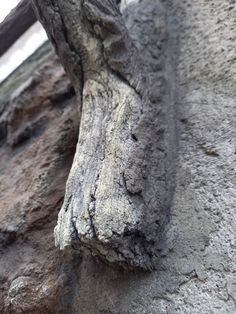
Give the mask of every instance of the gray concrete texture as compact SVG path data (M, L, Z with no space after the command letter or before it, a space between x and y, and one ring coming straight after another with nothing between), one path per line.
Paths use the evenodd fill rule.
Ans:
M166 229L166 236L157 271L149 274L124 274L96 263L88 258L83 261L78 279L81 289L77 289L77 305L80 309L79 313L117 313L160 314L174 313L185 314L215 314L236 313L236 245L235 241L236 225L235 221L236 185L235 163L236 155L235 146L236 130L236 102L235 98L236 56L235 46L236 38L235 1L176 1L143 1L130 7L131 21L136 8L149 6L161 7L164 13L163 20L159 19L156 23L167 23L168 35L168 53L173 65L166 82L172 81L171 86L174 95L177 129L178 155L176 165L176 184L169 225ZM135 28L134 23L130 29Z

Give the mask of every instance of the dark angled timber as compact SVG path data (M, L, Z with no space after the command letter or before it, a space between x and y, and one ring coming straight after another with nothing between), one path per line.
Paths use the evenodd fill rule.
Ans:
M2 56L19 37L36 21L36 18L31 6L31 1L27 0L23 0L13 9L0 25L0 56Z

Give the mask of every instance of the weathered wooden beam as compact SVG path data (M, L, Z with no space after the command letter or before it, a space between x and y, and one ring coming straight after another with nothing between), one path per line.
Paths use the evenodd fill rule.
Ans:
M174 160L172 152L174 148L172 137L176 132L171 132L172 121L166 108L169 104L167 87L165 83L166 72L165 41L158 30L153 26L141 31L140 37L132 38L117 4L117 0L94 0L72 1L33 0L34 8L70 78L78 98L78 108L81 112L80 127L77 148L71 170L67 182L64 200L55 230L55 244L62 249L68 247L77 248L98 256L107 262L117 264L129 269L135 268L148 270L156 268L159 257L159 248L162 243L164 227L169 218L169 209L172 198ZM150 20L156 20L150 14L150 5L147 11ZM157 42L161 43L162 51L156 49ZM162 32L166 32L165 24L161 26ZM146 5L145 0L142 15ZM143 39L143 46L139 45Z
M27 0L23 0L10 12L0 25L0 56L2 56L19 37L36 21L36 17L32 9L31 5L31 1Z

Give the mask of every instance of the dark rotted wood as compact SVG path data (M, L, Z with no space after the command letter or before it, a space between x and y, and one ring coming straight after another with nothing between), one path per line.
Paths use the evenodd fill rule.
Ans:
M19 37L36 21L36 17L32 9L30 0L23 0L13 9L0 25L0 56L2 56Z

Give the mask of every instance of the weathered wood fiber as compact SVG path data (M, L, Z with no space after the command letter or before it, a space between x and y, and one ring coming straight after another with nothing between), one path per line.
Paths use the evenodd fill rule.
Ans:
M62 248L79 243L79 247L84 248L107 261L129 267L137 267L148 269L155 267L155 260L158 255L157 246L162 236L163 228L167 220L172 191L173 170L172 163L173 159L171 139L174 134L170 128L169 109L171 102L169 98L169 87L164 81L171 65L166 66L168 57L166 52L167 34L164 16L160 20L160 26L153 23L153 27L143 25L143 34L149 36L148 42L142 43L140 31L132 38L125 25L124 20L115 1L110 0L102 1L57 1L46 0L42 1L33 1L38 15L56 49L59 56L72 81L79 100L79 106L82 111L77 149L67 184L65 197L55 230L56 245ZM146 17L161 16L162 8L161 4L154 12L151 3L145 3ZM160 50L153 49L155 43L160 41Z

